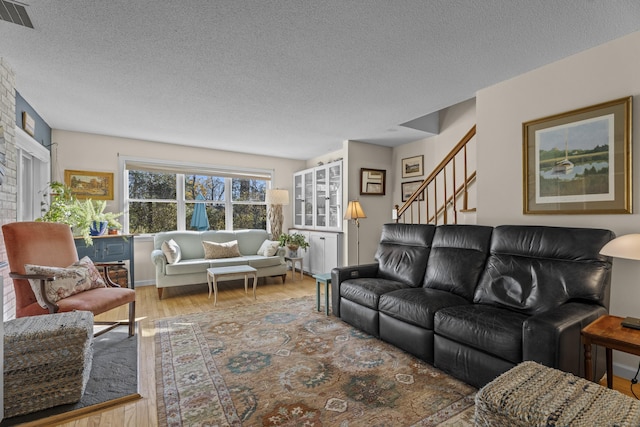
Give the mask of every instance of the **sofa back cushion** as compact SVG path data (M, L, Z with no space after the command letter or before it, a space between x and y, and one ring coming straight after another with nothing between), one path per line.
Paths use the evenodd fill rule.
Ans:
M182 260L205 258L202 242L207 241L218 243L224 243L236 240L238 241L238 249L242 255L256 255L258 250L263 242L267 239L269 235L266 230L254 229L232 231L222 230L194 231L169 231L156 233L154 237L154 249L160 249L163 242L173 239L180 248Z
M598 254L602 247L615 236L612 231L599 229L533 226L501 226L495 228L492 235L490 255L474 296L474 302L501 306L531 315L550 310L570 300L589 301L609 308L611 258Z
M488 256L493 227L476 225L441 225L436 228L432 243L423 286L427 288L431 288L450 292L471 301Z
M435 229L434 225L409 224L401 224L393 223L383 225L381 237L375 257L379 265L379 277L404 283L414 287L421 286Z

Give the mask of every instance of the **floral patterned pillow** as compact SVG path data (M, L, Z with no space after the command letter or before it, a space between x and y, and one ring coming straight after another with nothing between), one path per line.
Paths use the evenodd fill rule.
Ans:
M70 296L94 288L107 287L100 273L88 256L66 268L43 266L29 264L25 264L25 274L53 275L57 280L45 282L45 292L48 299L54 303L62 299ZM38 302L43 308L47 308L41 292L39 279L29 279L30 284Z

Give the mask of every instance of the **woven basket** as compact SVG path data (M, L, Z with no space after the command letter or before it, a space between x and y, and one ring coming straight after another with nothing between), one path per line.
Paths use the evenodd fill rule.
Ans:
M520 364L500 376L481 389L476 396L475 419L476 426L506 427L557 426L587 427L604 426L630 427L640 425L640 402L627 396L571 374L528 361Z
M90 374L93 351L93 314L85 310L65 313L26 317L5 322L4 351L4 417L8 418L33 412L59 405L77 402L82 396Z

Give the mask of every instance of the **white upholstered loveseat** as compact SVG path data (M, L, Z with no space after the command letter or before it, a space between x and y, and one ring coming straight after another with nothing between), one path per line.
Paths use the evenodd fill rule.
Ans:
M281 276L284 284L287 267L284 258L285 252L284 248L279 248L274 256L257 255L258 251L264 242L270 238L266 230L250 229L248 230L226 231L171 231L157 233L154 237L154 248L151 254L151 259L155 266L156 285L160 299L164 288L194 284L207 283L207 269L213 267L248 265L257 269L257 277ZM211 259L205 258L203 242L225 243L237 240L240 256ZM163 242L175 241L179 248L180 256L178 262L170 263L162 249Z

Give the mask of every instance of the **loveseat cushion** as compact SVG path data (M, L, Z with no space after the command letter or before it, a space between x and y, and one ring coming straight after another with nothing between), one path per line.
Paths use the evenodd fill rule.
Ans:
M379 264L378 274L381 278L404 283L414 287L420 286L423 280L432 240L436 226L420 224L384 224L381 237L375 257Z
M399 320L430 330L434 330L434 316L437 311L445 307L469 304L469 301L464 298L449 292L427 288L407 288L386 293L380 296L379 305L379 311Z
M342 282L340 288L340 296L346 299L366 307L377 310L380 296L388 292L409 287L408 285L401 282L378 278L364 278L360 279L352 279Z
M474 302L497 305L531 315L541 313L561 305L571 299L588 301L608 307L610 271L611 265L608 257L598 254L602 247L615 236L611 231L598 229L535 226L501 226L494 228L489 258L474 296Z
M489 250L493 227L476 225L441 225L436 228L432 243L423 286L453 293L471 301L480 277L484 269Z
M208 267L209 269L210 262L211 260L201 258L199 259L194 259L182 260L175 264L170 264L166 265L166 276L185 274L205 272Z
M251 255L247 255L243 257L250 266L257 269L275 266L282 264L282 258L278 256L269 256Z
M434 329L436 334L485 352L514 363L522 362L523 352L523 324L528 317L523 314L497 307L479 304L470 304L470 305L450 307L441 309L435 314L434 323Z

